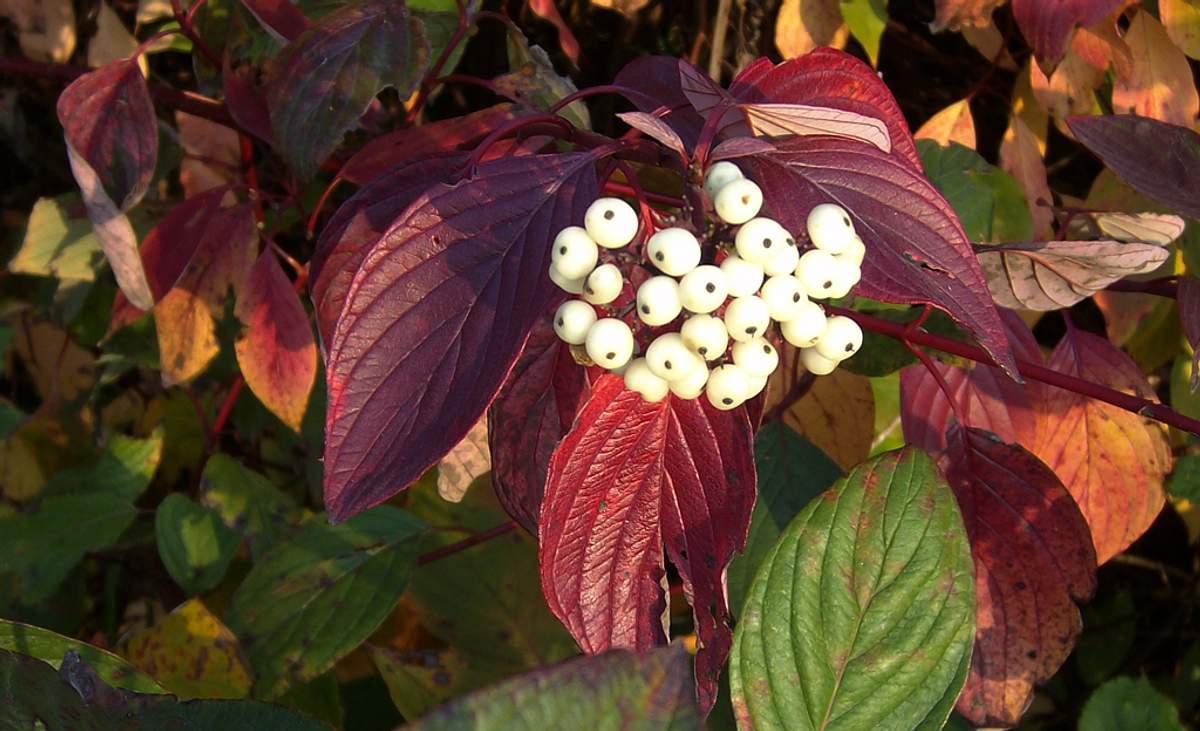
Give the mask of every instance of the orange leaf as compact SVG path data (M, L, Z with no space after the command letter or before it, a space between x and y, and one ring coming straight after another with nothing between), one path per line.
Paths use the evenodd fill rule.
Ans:
M175 287L153 307L158 342L163 385L170 386L186 382L200 374L218 353L220 348L215 332L215 322L207 304L189 288Z
M206 119L176 111L176 123L179 133L179 142L185 153L180 165L180 181L187 199L201 192L229 183L237 182L241 159L239 140L235 131Z
M973 149L976 147L976 137L975 126L968 99L964 99L954 103L936 113L921 126L913 136L918 139L929 139L937 142L941 145L947 145L952 141Z
M1132 113L1191 128L1200 112L1200 101L1188 59L1180 49L1174 45L1161 24L1149 13L1140 10L1134 18L1125 37L1133 56L1131 72L1124 75L1117 73L1112 95L1113 109L1118 113Z
M1042 106L1059 122L1069 116L1090 113L1097 107L1094 92L1103 80L1105 74L1088 63L1072 49L1067 54L1048 79L1038 63L1032 63L1030 69L1030 80L1034 96Z
M307 316L294 289L271 250L267 247L259 257L237 298L235 314L246 328L235 343L237 359L248 386L264 405L292 429L299 431L316 375L316 346Z
M1046 168L1035 134L1019 116L1013 116L1004 136L1000 150L1000 166L1020 183L1024 192L1034 225L1034 239L1049 239L1053 236L1053 213L1049 207L1055 201L1048 185Z
M840 48L844 46L849 36L849 30L843 20L838 0L784 0L779 9L775 27L775 44L785 59L797 58L820 46Z

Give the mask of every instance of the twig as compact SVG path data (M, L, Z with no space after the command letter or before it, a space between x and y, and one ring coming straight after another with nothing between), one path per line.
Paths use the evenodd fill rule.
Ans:
M421 555L417 560L417 565L423 565L460 552L510 532L516 528L517 524L513 521L509 521L486 531Z
M470 25L465 6L462 0L457 0L458 14L458 23L452 36L424 77L415 100L405 119L406 125L411 125L424 107L432 90L436 85L437 81L449 58L465 37Z
M725 41L729 23L729 17L732 4L731 0L719 0L717 11L713 25L714 29L713 36L712 49L709 59L708 74L715 82L720 83L721 67L724 55Z

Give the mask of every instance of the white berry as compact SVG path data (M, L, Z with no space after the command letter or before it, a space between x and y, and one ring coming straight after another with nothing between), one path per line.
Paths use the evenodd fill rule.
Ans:
M598 246L583 228L576 226L570 226L560 231L553 242L552 257L553 264L564 277L571 279L585 278L596 265L598 256Z
M823 308L815 302L808 301L803 303L795 317L780 324L780 330L785 340L794 346L801 348L812 347L824 333L827 327L827 319Z
M802 348L800 351L800 362L807 370L815 375L827 375L833 372L838 367L838 361L829 359L823 356L814 348Z
M610 197L598 199L590 205L585 214L584 220L586 231L596 243L607 248L620 248L630 243L637 233L639 222L637 214L633 208L622 199Z
M729 410L735 408L745 400L748 383L748 374L741 368L734 364L725 364L714 369L710 372L706 388L706 395L710 403L716 408L722 410Z
M858 324L854 320L840 315L829 318L825 331L817 341L815 348L820 355L827 359L840 362L850 357L860 349L863 341L863 334Z
M742 171L734 163L726 161L719 161L711 166L705 175L703 189L710 199L714 199L719 191L728 183L744 178Z
M623 287L623 280L622 275L618 267L612 264L604 264L595 268L587 277L583 286L583 296L586 301L592 304L601 305L610 303L620 295Z
M768 377L764 376L749 374L747 378L745 397L748 400L756 396L764 390L768 382Z
M789 273L770 277L762 286L759 295L767 305L770 318L778 322L786 322L797 316L808 299L799 281Z
M791 236L779 223L770 218L760 217L751 219L741 226L735 238L735 245L738 255L744 260L764 266L778 253L789 247L787 243Z
M769 260L764 265L764 271L767 276L775 276L785 274L792 274L798 265L800 257L800 250L795 244L794 240L789 237L790 244L779 251Z
M571 300L562 304L557 310L554 317L554 328L561 340L573 345L580 345L584 343L591 327L598 319L591 305L580 300Z
M837 263L833 256L827 252L818 249L805 252L802 256L795 271L795 275L810 298L817 299L829 298L834 290L837 267Z
M724 315L725 324L731 338L737 341L746 341L763 334L767 329L770 323L769 311L765 302L758 296L751 295L733 299L726 308Z
M646 350L646 360L651 371L668 382L686 377L692 370L705 367L702 359L688 348L679 333L669 333L657 337Z
M864 243L859 235L855 234L846 250L837 256L843 259L852 262L857 266L861 267L865 257L866 248Z
M552 262L549 271L549 277L553 283L563 290L572 294L580 294L583 290L585 278L569 278L564 276Z
M831 254L843 253L850 245L855 233L853 224L847 211L839 205L826 203L818 205L810 211L806 224L808 235L814 246Z
M725 273L718 267L711 265L701 265L683 276L679 284L680 299L684 308L693 313L708 313L714 311L724 303L728 295Z
M632 356L634 345L633 335L628 325L619 319L611 318L603 318L594 323L588 332L585 342L585 346L588 357L596 364L607 369L615 369L625 365Z
M760 336L749 340L735 343L732 348L732 355L734 363L752 375L767 376L774 372L778 366L779 357L774 347L764 338Z
M861 279L861 269L851 261L846 260L835 256L834 285L828 296L833 300L847 296L853 288Z
M700 396L704 391L710 374L706 364L692 369L682 378L669 382L668 386L671 392L677 397L685 399L694 399Z
M709 315L695 315L685 320L680 330L680 334L688 348L695 352L705 359L711 361L720 358L725 352L728 346L729 338L725 323L719 318Z
M665 398L668 392L668 383L654 374L650 369L645 358L636 358L629 363L624 373L624 382L626 389L639 393L646 402L657 402Z
M664 273L674 276L683 276L695 268L700 263L701 251L699 242L691 232L683 228L673 227L657 231L647 242L646 247L647 255L652 263Z
M714 208L719 218L726 223L737 225L745 223L755 217L760 211L763 201L763 195L759 186L749 179L742 178L728 183L719 190L714 198Z
M730 255L723 260L720 267L726 278L726 283L729 295L737 297L755 294L763 284L764 272L761 265L751 263L736 255Z
M657 326L669 323L680 314L682 308L678 282L669 276L656 276L648 279L639 287L636 297L636 305L639 318L648 325Z

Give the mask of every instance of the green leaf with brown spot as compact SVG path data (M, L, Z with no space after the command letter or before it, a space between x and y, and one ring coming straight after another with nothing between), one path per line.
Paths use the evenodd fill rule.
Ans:
M158 552L167 571L179 586L190 594L199 594L214 588L219 584L236 553L238 544L237 537L222 521L216 511L198 504L183 494L172 493L158 506L155 523Z
M8 620L0 620L0 649L6 650L38 658L57 670L67 651L73 650L107 683L114 687L142 693L164 693L164 689L153 679L139 671L119 656L79 640L67 637L46 629Z

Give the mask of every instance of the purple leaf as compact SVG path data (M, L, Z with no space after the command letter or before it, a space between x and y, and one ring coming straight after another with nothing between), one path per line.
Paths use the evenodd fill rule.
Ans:
M1184 127L1132 115L1114 116L1077 116L1068 118L1067 123L1078 141L1101 158L1114 173L1137 191L1190 217L1200 218L1200 134Z
M1194 391L1200 383L1200 280L1194 276L1184 276L1180 278L1177 291L1177 299L1181 323L1185 335L1193 351L1192 358L1192 370L1190 379L1189 388Z
M294 40L309 28L308 20L291 0L241 0L242 4L259 22L263 27L271 33L281 42L286 42Z
M1048 75L1066 53L1069 39L1076 26L1092 26L1104 20L1110 13L1126 4L1126 0L1055 0L1051 3L1044 0L1013 0L1012 5L1013 16L1035 53L1040 64Z
M551 240L558 230L581 221L586 207L598 196L594 155L589 152L501 159L479 165L474 176L453 185L437 184L421 195L370 249L352 280L328 348L327 364L329 401L326 420L325 501L332 519L339 522L384 500L409 485L462 439L490 404L520 352L532 326L556 294L548 276Z
M412 93L428 65L429 48L419 21L409 15L403 3L370 0L363 3L344 6L330 13L282 49L272 63L265 89L277 150L301 178L311 178L328 155L337 147L345 133L355 128L377 94L387 87L394 87L403 99Z
M986 281L954 211L928 180L900 161L896 156L855 141L829 137L798 137L777 141L777 152L754 158L755 179L764 189L767 210L791 231L803 231L808 213L818 203L835 202L849 211L868 250L858 291L862 296L889 302L934 304L974 334L983 348L1015 379L1016 368L999 315L987 289Z
M613 81L621 93L642 112L653 113L661 108L671 110L660 119L667 124L682 138L689 149L694 147L704 122L703 118L692 106L682 89L679 69L680 59L664 56L649 56L636 59L623 67Z
M658 117L644 112L626 112L616 114L623 121L630 126L646 134L680 155L681 159L686 163L688 154L683 141L675 131Z

